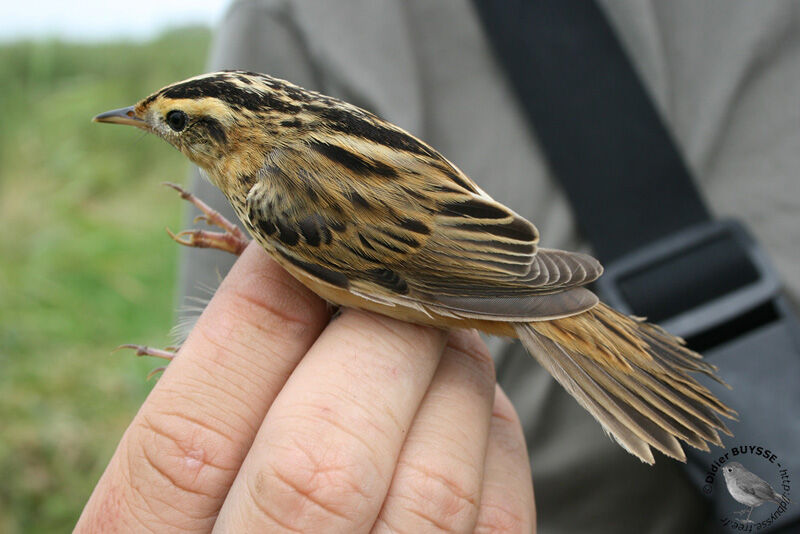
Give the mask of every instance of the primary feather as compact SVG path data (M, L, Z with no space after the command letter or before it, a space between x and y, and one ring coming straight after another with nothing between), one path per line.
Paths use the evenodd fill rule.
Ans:
M718 431L729 432L719 416L731 417L733 413L690 375L698 372L713 376L714 368L684 346L682 341L653 325L619 313L602 304L585 286L601 275L603 267L588 255L541 248L536 226L493 199L437 151L405 131L355 106L262 74L235 71L207 74L168 86L137 104L134 116L197 163L228 198L253 237L292 274L330 302L367 309L409 321L445 327L477 328L492 334L518 337L534 357L585 407L622 446L648 463L654 462L650 446L680 460L686 458L677 440L708 450L707 442L720 445ZM165 118L171 112L186 113L187 126L176 131Z

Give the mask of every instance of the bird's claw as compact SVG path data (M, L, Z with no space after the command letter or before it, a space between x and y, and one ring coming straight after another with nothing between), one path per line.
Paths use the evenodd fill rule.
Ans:
M221 228L224 232L215 232L203 230L185 230L175 234L168 227L166 230L169 236L178 243L185 246L201 248L213 248L231 253L239 256L249 244L249 240L241 230L218 212L179 185L165 181L163 185L172 188L180 194L181 198L190 202L202 213L193 219L195 223L203 221L210 226ZM170 361L177 355L178 347L169 347L161 349L135 344L124 344L117 347L113 352L122 349L130 349L135 351L136 356L151 356ZM165 365L152 370L147 376L147 381L165 370Z
M228 232L214 232L202 230L184 230L176 234L167 227L166 231L171 238L178 243L185 246L197 248L211 248L224 251L239 256L249 244L249 240L237 236Z
M166 368L165 366L161 366L154 369L146 376L146 381L148 381L160 373L162 373Z
M185 246L204 248L214 248L237 255L241 254L249 243L249 240L239 227L232 223L226 218L194 195L179 185L169 182L164 182L163 185L172 188L180 194L181 198L190 202L202 213L194 218L194 222L202 221L209 225L221 228L224 232L211 232L200 230L184 230L176 235L167 228L168 234L177 242Z
M115 348L112 352L115 352L122 349L130 349L135 350L135 356L148 356L155 357L167 360L172 360L177 354L177 349L180 347L167 347L164 349L158 349L144 345L134 344L122 344Z
M734 511L733 514L743 516L747 513L747 517L744 519L740 519L739 522L743 524L752 524L754 521L749 518L752 513L753 507L749 507L738 511Z
M144 345L132 344L122 344L114 349L112 353L122 349L130 349L135 350L135 356L150 356L164 359L170 361L175 358L180 347L170 346L163 349L158 349ZM154 369L147 375L146 380L149 380L166 369L166 366L161 366Z

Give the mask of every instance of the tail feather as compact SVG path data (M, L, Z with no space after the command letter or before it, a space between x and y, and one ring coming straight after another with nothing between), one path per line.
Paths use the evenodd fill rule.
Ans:
M645 442L634 434L627 426L627 422L614 415L586 391L586 380L581 380L581 376L575 376L572 368L568 364L570 359L559 345L539 334L527 324L519 323L514 325L521 340L528 350L551 375L576 399L578 403L593 415L603 426L624 448L644 461L651 464L654 460L651 451ZM581 370L578 375L584 374ZM596 389L591 390L596 393Z
M599 368L583 356L578 354L572 355L587 368L597 382L610 391L618 398L630 398L632 404L652 421L658 421L666 431L694 446L707 451L706 440L719 445L719 436L711 425L701 420L697 421L697 415L688 411L676 402L671 402L655 392L652 387L620 377Z
M720 439L716 429L719 429L729 434L727 428L721 420L704 406L661 382L648 373L643 371L641 376L624 378L619 378L628 389L644 399L653 407L663 413L665 417L669 417L677 421L685 430L703 440L708 441L716 445L721 445Z
M720 416L732 418L736 413L716 399L712 393L693 378L690 373L701 373L715 378L715 368L685 346L683 341L640 319L626 316L601 303L593 309L574 316L545 322L514 323L516 333L528 350L581 405L588 410L621 445L646 463L653 463L652 447L671 457L685 461L685 455L677 439L707 452L709 443L721 445L718 430L730 434Z

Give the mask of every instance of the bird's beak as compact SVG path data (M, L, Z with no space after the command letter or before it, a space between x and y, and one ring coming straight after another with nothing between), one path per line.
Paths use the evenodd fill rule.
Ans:
M94 123L95 122L130 125L143 129L147 128L145 121L135 115L134 106L127 107L113 110L98 115L93 118Z

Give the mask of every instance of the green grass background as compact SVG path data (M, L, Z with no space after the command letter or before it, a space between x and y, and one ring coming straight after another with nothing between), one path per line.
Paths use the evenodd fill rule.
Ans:
M90 123L93 114L131 104L163 85L202 72L211 34L204 27L171 31L148 43L67 44L53 41L13 43L0 46L0 533L70 531L124 430L152 386L144 377L158 362L134 358L130 352L109 353L118 343L131 342L165 345L174 320L177 247L165 234L164 227L179 228L183 204L176 194L158 184L164 180L183 182L189 165L180 154L156 138L128 128Z

